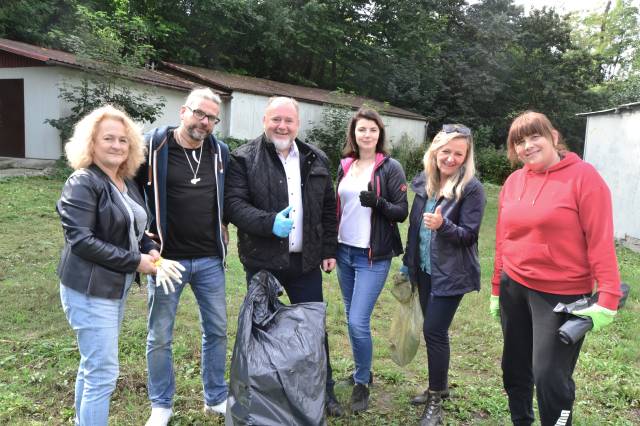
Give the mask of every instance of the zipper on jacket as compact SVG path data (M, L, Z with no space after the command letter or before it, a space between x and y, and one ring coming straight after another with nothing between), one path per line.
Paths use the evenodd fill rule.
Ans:
M380 186L380 176L376 176L376 172L381 168L383 163L387 160L387 157L383 157L382 161L378 164L374 164L374 166L371 177L372 190L376 193L376 196L380 196L381 191ZM369 250L369 263L371 268L373 261L373 238L370 237ZM371 209L371 228L370 235L374 235L375 216L374 209Z
M164 242L161 219L159 198L158 191L157 168L157 150L153 150L153 163L153 191L155 211L156 230L158 234L160 241L160 254L162 254L164 246ZM151 140L150 145L153 145L153 140Z
M219 238L221 243L222 255L222 264L225 271L227 271L226 256L226 247L224 243L224 239L222 231L222 224L220 200L220 189L218 183L218 153L214 153L214 172L216 187L216 201L217 205L218 225ZM216 146L217 150L220 151L219 146ZM220 154L220 162L222 156Z

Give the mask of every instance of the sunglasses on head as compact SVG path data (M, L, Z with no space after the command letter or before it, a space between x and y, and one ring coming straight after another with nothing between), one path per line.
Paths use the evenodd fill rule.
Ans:
M451 133L458 133L465 136L470 136L471 134L471 130L467 127L463 125L459 124L444 124L442 128L443 132L448 134Z

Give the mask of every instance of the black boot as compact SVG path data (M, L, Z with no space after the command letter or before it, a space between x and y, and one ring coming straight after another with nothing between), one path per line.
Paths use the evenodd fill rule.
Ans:
M356 414L363 411L367 410L368 406L369 396L370 392L368 386L363 384L355 384L352 391L351 398L351 410L353 414Z
M355 381L353 377L354 373L353 372L345 379L344 379L340 381L347 382L348 385L353 386L355 385ZM368 385L372 385L374 378L373 380L374 375L372 371L370 369L370 376L369 380Z
M429 389L425 389L424 392L421 393L413 397L410 401L411 405L421 405L426 403L429 391ZM446 388L446 389L442 391L438 391L440 394L442 399L446 399L449 397L450 393L448 388Z
M420 426L439 426L443 425L443 417L442 398L440 392L435 392L429 391L427 395L427 399L424 411L420 419Z
M333 389L327 389L326 393L325 402L325 408L327 416L332 417L341 417L344 413L343 409L336 397Z

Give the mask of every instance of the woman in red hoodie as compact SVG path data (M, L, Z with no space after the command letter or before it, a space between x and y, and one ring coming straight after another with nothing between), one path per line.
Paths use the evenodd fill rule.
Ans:
M583 340L571 345L561 343L556 330L568 319L568 314L553 313L556 303L571 303L592 293L596 281L599 298L596 304L578 313L592 318L595 331L611 322L616 311L620 294L620 281L614 243L611 196L608 187L596 170L573 153L559 153L557 147L561 137L544 114L528 111L515 118L511 126L507 142L508 155L512 162L520 161L525 165L510 175L500 192L496 233L496 250L490 309L492 314L501 320L504 339L502 365L504 386L508 396L512 422L516 425L531 425L534 420L532 401L535 383L541 425L571 425L575 390L572 375Z

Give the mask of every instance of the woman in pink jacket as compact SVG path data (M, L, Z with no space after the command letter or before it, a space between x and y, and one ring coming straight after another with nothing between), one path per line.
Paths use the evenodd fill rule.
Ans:
M558 152L559 134L545 115L528 110L512 122L507 141L508 156L513 162L520 161L524 166L509 176L500 193L496 234L496 250L490 309L493 316L500 317L504 339L502 365L504 386L508 396L513 425L531 425L534 420L532 401L535 383L541 425L571 425L575 388L572 377L583 339L572 345L563 343L556 332L570 315L554 313L553 308L559 303L569 304L592 293L597 282L598 303L578 313L592 318L595 330L613 321L620 295L620 281L614 243L611 196L607 185L592 165L584 162L574 153Z

